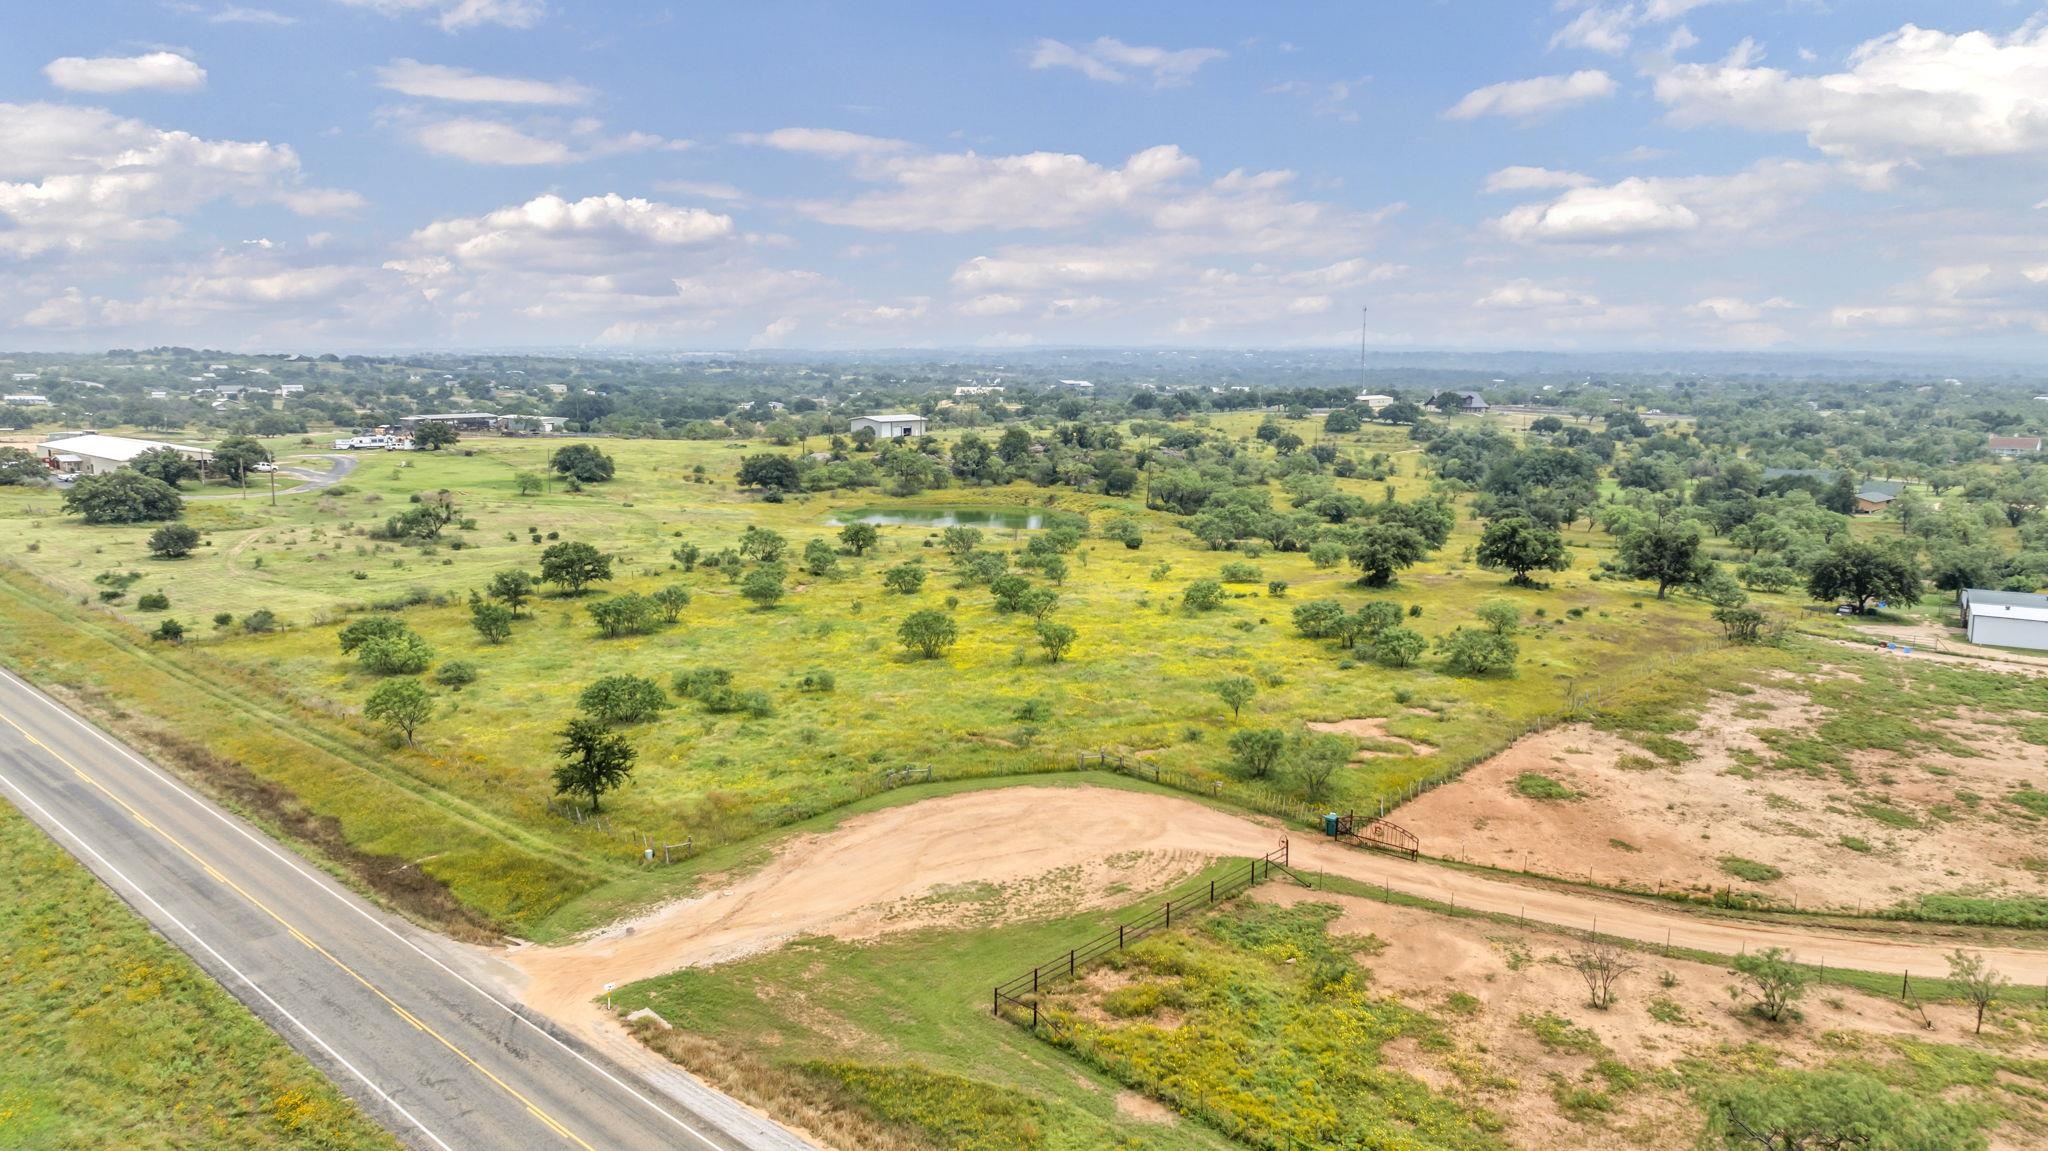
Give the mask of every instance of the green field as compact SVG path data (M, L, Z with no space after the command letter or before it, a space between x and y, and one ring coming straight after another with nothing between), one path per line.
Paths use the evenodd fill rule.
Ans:
M140 919L11 806L0 802L0 1034L0 1147L38 1151L92 1151L117 1146L144 1151L178 1148L329 1151L394 1151L399 1144L360 1113L331 1083Z
M599 441L619 462L615 481L520 497L514 477L542 470L555 441L482 438L439 453L369 453L336 493L268 497L212 487L189 503L186 520L207 534L190 559L150 559L147 526L87 527L61 515L50 491L0 491L6 563L19 571L2 596L15 659L40 678L102 693L289 792L307 816L335 819L347 844L378 855L417 860L480 917L523 934L549 935L548 919L580 896L624 876L644 837L660 842L726 843L873 791L880 772L928 764L943 778L1070 768L1079 753L1109 748L1197 779L1230 777L1229 737L1240 728L1376 717L1423 754L1382 742L1331 780L1326 803L1365 806L1494 751L1572 704L1614 693L1719 642L1704 604L1592 578L1612 540L1586 529L1568 531L1573 565L1544 590L1518 589L1469 561L1479 525L1462 517L1449 544L1383 592L1357 587L1350 568L1316 569L1302 552L1211 552L1170 515L1124 500L1027 486L940 489L903 500L859 490L765 502L731 482L741 445L698 441ZM1025 615L997 611L986 588L960 588L927 526L882 526L879 547L819 579L792 567L791 594L771 611L752 607L723 572L679 570L670 553L685 542L710 553L732 546L749 525L780 532L797 552L812 538L832 540L847 510L1051 507L1142 524L1140 549L1091 534L1071 557L1056 616L1080 634L1066 662L1047 663ZM690 699L627 731L641 755L633 785L608 798L605 830L573 824L549 807L553 738L590 680L622 671L667 684L678 670L725 668L737 689L767 693L772 715L711 714ZM1355 607L1374 597L1421 610L1406 622L1429 637L1475 625L1480 602L1506 598L1522 608L1521 661L1512 675L1452 676L1434 655L1396 671L1294 633L1291 608L1320 597ZM415 749L397 748L356 714L376 680L337 648L338 624L381 607L399 611L445 661L474 662L478 682L443 690ZM534 567L555 540L586 541L615 556L616 580L581 597L543 596L502 646L483 643L463 601L499 570ZM674 582L694 597L678 623L649 635L605 640L585 609L614 592L650 592ZM419 492L446 488L476 525L427 546L374 540L367 534ZM952 607L961 640L940 660L913 659L897 641L897 625L913 610ZM1405 500L1428 493L1396 429L1371 427L1341 440L1350 451L1396 453L1392 485ZM1216 577L1226 562L1251 562L1259 582L1232 583L1220 609L1189 613L1179 601L1191 580ZM882 569L915 558L931 571L917 595L886 592ZM1252 679L1258 694L1236 721L1213 688L1233 676ZM179 649L140 638L167 615L188 627ZM112 665L56 637L83 629L103 636ZM238 621L259 609L275 613L282 630L248 635ZM1304 793L1285 778L1246 789L1292 803ZM984 549L1017 550L1033 532L990 531ZM1251 415L1216 419L1257 452ZM199 716L178 703L204 690L224 710ZM112 604L103 573L141 573ZM1376 500L1387 484L1345 479L1344 491ZM831 672L836 691L801 690L811 670ZM149 591L169 596L167 613L135 606Z

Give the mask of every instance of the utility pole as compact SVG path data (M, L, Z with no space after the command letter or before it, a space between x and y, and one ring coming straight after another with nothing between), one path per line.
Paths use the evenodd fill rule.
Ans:
M1370 308L1361 306L1360 372L1360 393L1361 397L1369 392L1367 380L1367 321Z
M269 473L270 485L270 503L272 507L276 506L276 472L274 469Z

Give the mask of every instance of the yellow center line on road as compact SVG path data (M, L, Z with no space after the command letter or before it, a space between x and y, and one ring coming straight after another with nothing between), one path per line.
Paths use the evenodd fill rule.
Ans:
M257 897L213 867L210 863L176 837L156 825L94 777L28 731L11 717L0 713L0 720L30 743L59 762L133 818L181 852L211 876L265 914L290 934L382 1001L404 1020L428 1035L523 1106L541 1122L584 1151L597 1150L438 1031L417 1018L382 989L346 964Z

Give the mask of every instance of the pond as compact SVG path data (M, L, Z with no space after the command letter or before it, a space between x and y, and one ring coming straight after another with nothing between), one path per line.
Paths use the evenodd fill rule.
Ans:
M916 526L939 528L962 526L997 529L1036 529L1044 526L1045 514L1027 509L920 506L891 506L848 509L835 513L834 522Z

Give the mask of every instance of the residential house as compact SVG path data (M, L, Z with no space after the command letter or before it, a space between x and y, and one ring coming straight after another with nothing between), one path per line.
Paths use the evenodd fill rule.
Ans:
M2043 439L2037 436L1999 436L1993 435L1988 438L1988 446L1991 454L2002 457L2013 457L2023 455L2037 454L2042 451Z
M1465 413L1484 414L1490 407L1480 393L1472 391L1452 391L1448 393L1461 398L1460 410ZM1430 405L1435 407L1438 397L1447 393L1439 392L1430 397Z
M1900 481L1865 480L1859 487L1856 494L1855 510L1859 514L1876 514L1884 511L1904 492L1905 484Z

